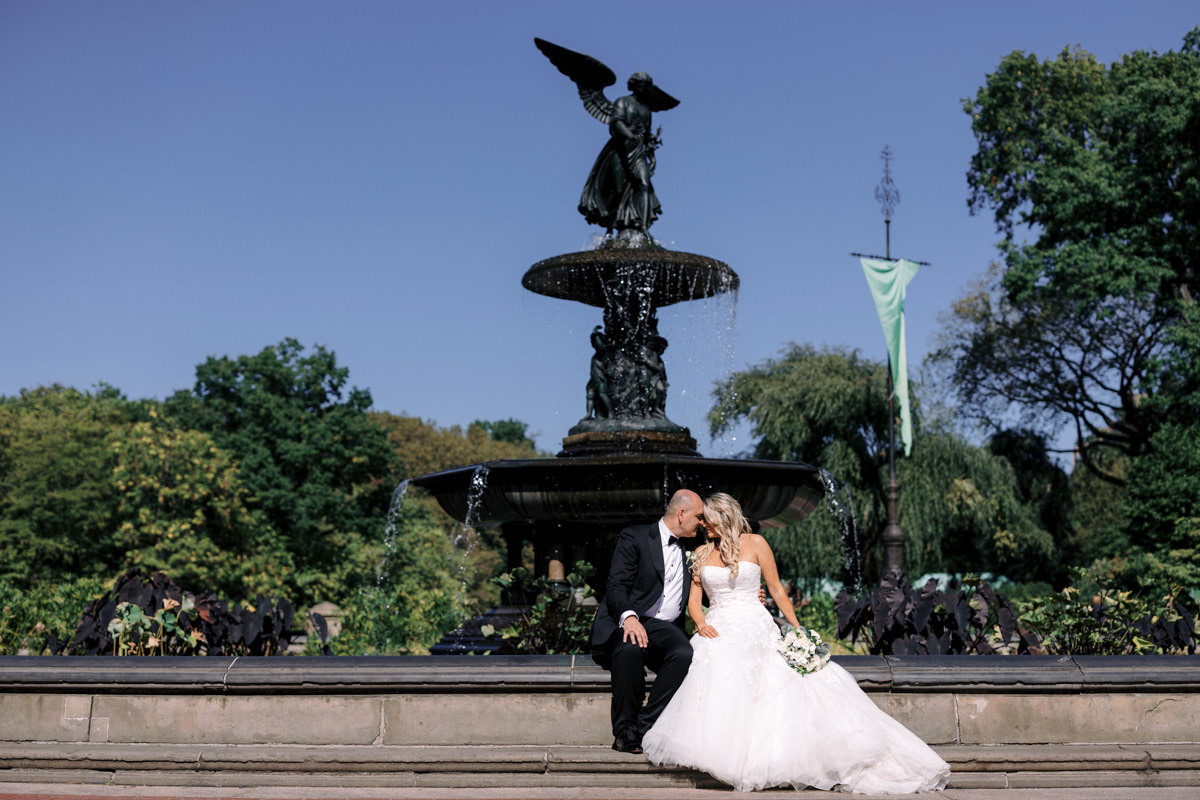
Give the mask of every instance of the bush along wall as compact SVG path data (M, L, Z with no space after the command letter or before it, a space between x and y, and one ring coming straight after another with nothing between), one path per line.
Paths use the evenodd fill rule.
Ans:
M227 604L211 591L195 592L183 590L164 574L156 572L146 580L133 568L119 576L112 588L87 606L69 643L47 643L50 651L72 655L282 655L298 632L292 630L295 614L289 600L260 596L246 606ZM324 621L313 619L314 626L322 630Z

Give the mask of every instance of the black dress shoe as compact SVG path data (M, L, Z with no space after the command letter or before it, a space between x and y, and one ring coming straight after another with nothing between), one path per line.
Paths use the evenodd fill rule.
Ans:
M618 738L613 741L612 749L619 752L634 754L643 754L643 749L640 741L629 741Z

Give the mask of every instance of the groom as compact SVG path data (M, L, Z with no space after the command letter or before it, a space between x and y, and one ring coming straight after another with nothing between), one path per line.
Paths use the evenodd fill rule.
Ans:
M703 501L695 492L680 489L671 498L662 519L653 524L632 526L622 531L614 551L608 583L594 621L591 642L601 653L597 661L610 663L612 692L611 715L615 751L641 754L641 740L686 677L693 653L684 629L682 612L690 581L680 540L696 538L703 518ZM647 666L657 674L654 684L643 709Z

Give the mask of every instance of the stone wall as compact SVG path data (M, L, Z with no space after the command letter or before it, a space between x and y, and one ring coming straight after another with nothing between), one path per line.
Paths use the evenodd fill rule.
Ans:
M192 776L239 770L327 773L353 765L363 772L421 775L453 763L459 771L550 773L550 761L573 758L575 772L611 770L608 675L587 657L436 657L296 658L0 657L0 779L17 780L41 770L65 774L140 775L185 770ZM996 759L1058 758L1086 771L1088 759L1109 769L1121 759L1143 776L1162 772L1147 766L1155 751L1194 778L1200 758L1200 659L1193 657L836 657L877 704L956 763L956 774L996 772Z

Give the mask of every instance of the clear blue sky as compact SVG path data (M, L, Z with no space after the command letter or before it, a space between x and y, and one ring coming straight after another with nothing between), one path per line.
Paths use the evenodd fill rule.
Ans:
M664 130L655 184L665 212L652 231L667 246L724 260L743 278L733 331L722 303L675 305L661 313L670 388L667 415L690 427L708 456L740 451L748 442L710 441L704 419L715 379L775 355L790 341L848 347L883 360L884 341L861 270L849 251L881 252L884 222L873 192L882 177L881 148L890 145L900 201L893 223L892 254L932 262L908 287L910 364L931 348L940 315L993 258L996 235L991 218L968 216L964 175L975 144L960 99L973 95L1004 54L1020 49L1045 58L1078 44L1107 62L1135 49L1171 50L1200 18L1195 1L654 3L484 2L128 2L5 0L0 15L0 395L55 382L87 390L103 380L134 398L162 398L193 383L195 366L211 355L247 355L287 337L330 348L379 409L418 416L442 426L513 417L528 422L540 448L551 450L583 414L591 331L600 310L526 292L519 279L536 260L582 248L593 231L574 210L584 178L607 133L582 107L571 85L532 45L534 35L599 58L624 79L644 69L682 105L655 117Z

